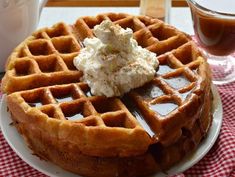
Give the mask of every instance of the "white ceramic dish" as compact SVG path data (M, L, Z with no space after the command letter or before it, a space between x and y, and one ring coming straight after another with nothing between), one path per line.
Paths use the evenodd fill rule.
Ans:
M32 151L27 147L22 138L17 131L15 127L10 126L11 120L10 115L7 111L6 100L4 95L0 109L0 125L4 136L7 141L13 150L17 153L19 157L31 166L41 172L49 176L64 177L64 176L69 177L78 177L78 175L69 172L64 170L57 166L47 161L41 160L36 156L32 155ZM219 134L222 123L222 104L218 92L214 86L212 89L214 98L213 105L213 117L212 125L210 129L206 138L202 141L197 149L182 160L182 161L171 168L166 172L167 174L160 173L156 173L153 177L161 177L176 174L184 171L191 167L195 164L206 155L206 153L210 150L217 138Z

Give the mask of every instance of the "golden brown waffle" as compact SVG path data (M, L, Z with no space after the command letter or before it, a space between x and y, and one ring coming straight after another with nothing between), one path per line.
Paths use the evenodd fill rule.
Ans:
M73 64L73 58L78 55L79 49L80 51L80 46L76 38L72 33L71 27L63 23L58 23L51 28L47 28L40 30L29 37L16 48L13 52L8 59L6 66L6 74L2 81L2 90L7 93L10 93L16 91L30 89L49 85L69 83L79 82L80 78L82 74L80 71L77 71Z
M80 82L79 84L59 85L48 87L43 87L27 91L17 92L13 93L8 96L8 105L10 109L14 107L13 116L19 118L21 123L26 124L32 123L31 128L37 129L42 132L47 131L52 138L56 138L58 140L66 140L70 144L76 145L79 150L88 155L99 156L127 156L146 153L148 147L151 142L148 135L139 125L135 118L130 113L122 102L117 98L110 98L94 96L89 96L89 89L87 85Z
M208 65L200 52L189 36L158 20L143 16L134 16L123 14L106 13L93 17L83 17L78 19L74 25L67 25L63 23L56 24L51 28L45 28L36 32L17 47L9 58L6 67L6 74L3 79L2 88L7 95L7 103L13 119L16 126L36 155L49 160L66 169L85 176L144 176L168 168L181 159L199 144L201 140L206 134L210 126L212 117L211 113L212 95L210 90L211 82L210 71ZM142 87L133 90L121 98L109 98L91 95L88 85L79 81L83 73L76 70L71 61L83 46L82 42L87 37L93 37L92 28L105 19L109 19L124 28L129 27L134 31L134 36L138 44L157 54L160 65L153 80Z
M170 53L159 56L158 59L160 63L159 69L154 79L143 87L135 90L130 93L131 97L135 100L136 105L138 108L137 115L135 110L136 117L140 119L144 118L149 125L151 132L148 134L153 134L162 145L167 146L177 141L182 136L182 128L191 129L195 122L201 115L200 108L203 104L205 97L210 96L210 78L203 77L205 76L209 77L209 72L207 64L201 64L205 62L197 49L193 44L189 42ZM210 125L210 119L207 121L206 126L201 128L206 133ZM143 115L144 116L139 116L138 111Z
M118 24L124 28L129 27L134 31L134 37L140 45L160 55L173 49L177 48L191 39L185 34L168 25L164 24L162 21L142 16L138 17L132 16L125 14L118 14L110 13L99 15L96 17L86 17L78 19L74 25L67 25L64 23L59 23L50 28L45 28L36 32L29 37L16 48L10 56L6 65L6 74L2 82L2 88L3 92L8 93L21 90L36 88L41 86L45 86L59 84L75 82L79 82L81 74L81 72L77 71L72 62L73 58L78 54L79 50L82 46L82 41L87 37L93 37L92 28L105 19L109 19L115 23Z

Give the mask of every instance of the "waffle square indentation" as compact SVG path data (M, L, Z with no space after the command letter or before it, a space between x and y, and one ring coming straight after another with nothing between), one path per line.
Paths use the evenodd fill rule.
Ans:
M55 48L59 53L64 54L68 54L76 52L78 52L80 48L78 44L77 44L73 38L69 37L57 37L59 38L54 38L53 37L52 42Z
M53 28L48 28L46 31L47 35L51 38L62 36L68 35L69 34L64 24L60 23L61 24L56 24L58 25L51 27Z
M48 57L44 58L36 59L36 61L41 71L45 73L49 73L58 71L62 71L63 69L60 63L59 62L59 58L54 56L51 56L49 59Z
M88 108L87 107L85 102L81 101L77 102L72 102L64 104L61 104L60 106L65 118L68 120L77 121L83 119L83 118L88 116L92 113L90 113Z
M33 62L32 60L27 60L28 59L24 60L17 60L15 63L15 75L18 76L24 76L29 75L35 73L34 69Z
M68 102L70 102L80 97L79 93L77 93L75 89L72 85L67 85L69 86L59 87L54 87L50 88L50 90L54 98L57 103Z
M29 106L34 107L40 107L47 104L50 104L49 100L43 89L39 89L29 92L23 92L21 95L22 97Z
M101 113L114 112L120 110L121 110L120 105L116 103L118 102L115 101L115 99L111 99L103 97L100 97L94 100L92 100L92 104L96 110L97 112L103 114Z
M134 128L135 126L135 125L129 118L128 120L128 116L124 113L119 113L121 114L111 115L107 115L102 117L103 120L105 125L109 127L117 127L130 128Z
M35 56L44 55L48 55L53 53L52 49L48 42L44 40L40 40L36 41L33 41L28 44L28 47L31 54Z

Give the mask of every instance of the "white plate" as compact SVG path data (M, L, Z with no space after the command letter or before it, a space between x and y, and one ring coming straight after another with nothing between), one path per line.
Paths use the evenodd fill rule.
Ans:
M0 109L0 125L4 136L7 141L13 150L17 153L19 157L31 166L45 174L49 176L53 176L60 177L64 176L69 177L77 177L79 176L64 170L57 166L47 161L41 160L36 156L32 155L32 151L28 148L14 126L10 126L11 120L10 115L7 111L6 101L5 100L5 96L3 96L3 100ZM212 125L210 129L206 138L202 141L197 149L186 157L179 163L174 166L167 171L167 174L170 175L176 174L184 171L196 164L199 160L203 158L213 145L217 138L222 124L222 104L218 92L214 86L212 89L214 98L213 105L213 117ZM166 176L166 174L161 173L157 173L152 177Z

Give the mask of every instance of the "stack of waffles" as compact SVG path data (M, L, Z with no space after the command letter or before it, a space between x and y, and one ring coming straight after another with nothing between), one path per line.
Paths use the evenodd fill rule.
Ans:
M45 28L35 32L18 46L9 57L6 66L6 73L2 82L2 89L6 96L7 104L14 124L29 146L37 156L54 163L65 169L84 176L144 176L152 174L160 170L164 171L179 161L192 150L196 148L209 129L212 118L212 102L210 70L205 59L188 35L161 21L144 16L134 16L126 14L107 13L98 15L94 17L81 17L72 25L61 23L56 24L50 28ZM92 31L94 26L101 23L104 19L108 19L124 28L131 28L139 45L157 54L157 58L160 64L153 80L142 87L132 90L121 98L114 97L110 98L92 95L89 86L81 80L83 74L73 66L73 60L83 46L83 39L94 36Z

